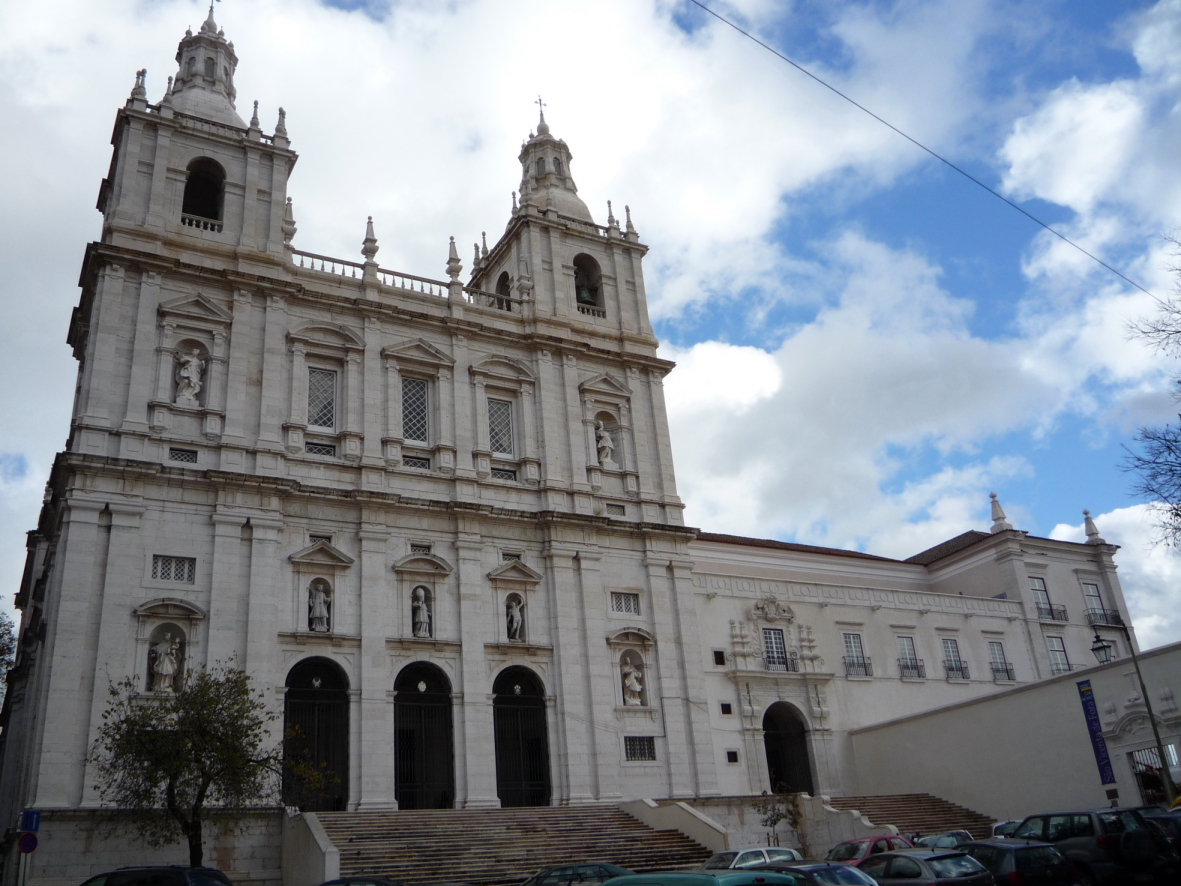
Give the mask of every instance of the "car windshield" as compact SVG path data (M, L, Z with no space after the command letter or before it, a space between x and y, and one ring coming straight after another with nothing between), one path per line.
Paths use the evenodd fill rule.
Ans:
M979 862L969 856L961 854L928 859L928 863L939 878L952 878L972 875L986 870Z
M1021 822L1013 821L995 827L994 830L997 836L1009 836L1015 831Z
M876 886L876 881L856 868L847 867L811 871L812 876L817 884L821 886Z
M709 858L701 868L707 870L718 869L728 869L730 865L737 856L737 852L724 852L717 853Z
M1029 872L1042 870L1066 863L1065 859L1055 848L1047 846L1035 846L1017 850L1016 857L1016 869L1021 872Z
M839 844L831 850L825 858L835 861L842 861L856 858L860 854L864 847L864 841L858 841Z

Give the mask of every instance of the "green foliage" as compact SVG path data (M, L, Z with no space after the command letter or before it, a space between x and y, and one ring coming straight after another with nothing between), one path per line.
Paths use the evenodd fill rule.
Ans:
M0 612L0 705L6 695L7 685L6 681L8 672L14 663L16 650L17 638L14 623L11 617L6 612Z
M764 790L761 799L753 804L754 810L763 816L759 823L773 832L781 822L786 821L796 836L802 853L806 859L811 857L811 848L808 840L806 822L800 794L782 793L769 794Z
M277 803L281 757L278 747L267 749L268 727L279 715L267 711L261 692L255 693L244 671L218 665L208 671L191 671L182 689L175 693L144 695L131 678L110 686L110 702L89 758L95 768L97 789L104 803L124 810L130 822L149 845L161 847L183 836L189 845L191 866L203 861L202 822L206 808L237 808L265 806Z

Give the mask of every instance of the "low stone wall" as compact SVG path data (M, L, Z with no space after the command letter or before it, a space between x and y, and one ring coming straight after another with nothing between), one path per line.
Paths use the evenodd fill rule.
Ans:
M67 810L43 810L37 850L27 857L24 886L77 886L89 877L125 866L151 864L187 864L189 859L187 843L180 842L160 848L149 848L138 835L108 811L71 809ZM252 886L281 886L281 845L283 812L280 808L233 813L212 813L204 824L204 863L227 873L234 882ZM4 866L7 881L12 882L18 853L14 847Z
M798 794L804 818L800 833L794 832L787 821L781 821L773 830L761 825L764 814L754 807L770 798L759 796L735 796L684 801L726 829L730 848L776 845L796 849L809 858L821 858L836 844L848 839L879 834L897 834L897 829L893 825L878 826L866 821L858 812L836 810L827 804L827 797Z

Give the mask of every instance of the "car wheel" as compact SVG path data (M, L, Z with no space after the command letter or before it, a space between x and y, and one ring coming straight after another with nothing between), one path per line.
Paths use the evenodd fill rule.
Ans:
M1098 886L1098 882L1093 873L1087 868L1081 867L1077 869L1079 881L1083 886Z

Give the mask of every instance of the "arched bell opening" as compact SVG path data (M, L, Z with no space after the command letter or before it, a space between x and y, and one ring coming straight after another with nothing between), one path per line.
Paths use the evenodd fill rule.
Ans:
M339 665L326 658L312 657L297 663L289 672L286 682L284 721L284 804L308 811L341 811L346 810L348 798L349 750L348 679Z
M539 678L528 668L515 666L506 669L496 679L493 686L494 725L497 775L497 792L503 807L549 806L551 797L551 789L544 687Z
M573 261L576 304L601 309L603 308L601 272L598 262L589 255L583 253L575 256Z
M399 809L445 809L454 807L454 750L451 684L445 673L436 665L426 662L417 662L404 667L395 680L394 716L395 720L395 790Z
M778 793L813 793L813 780L807 740L807 726L801 713L793 706L785 702L776 702L767 709L763 719L764 739L771 791Z
M225 172L220 164L209 158L198 158L189 164L182 202L182 214L217 221L221 221L224 202Z

